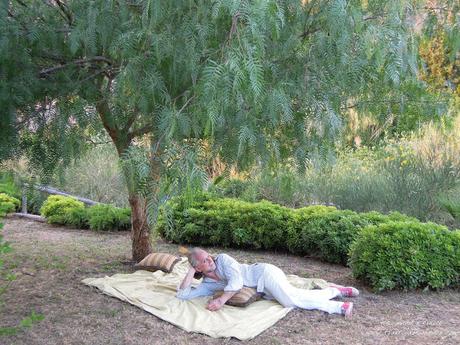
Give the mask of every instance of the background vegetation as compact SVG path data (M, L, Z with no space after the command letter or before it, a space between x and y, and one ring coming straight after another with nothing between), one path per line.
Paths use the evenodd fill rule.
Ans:
M420 223L434 221L454 230L460 226L460 22L458 1L415 0L393 1L294 0L246 1L146 1L96 0L89 2L62 1L40 2L20 0L0 4L0 74L5 77L0 82L0 192L4 213L17 210L22 193L28 196L29 211L42 214L51 222L98 230L125 229L132 226L133 258L139 260L151 250L150 234L155 228L161 206L165 209L157 227L169 240L289 251L316 256L327 261L346 264L351 256L355 274L380 289L447 286L458 283L456 241L443 226ZM446 271L430 273L415 269L416 281L394 279L413 264L405 262L401 271L381 272L380 266L364 271L368 259L350 253L350 244L364 234L380 243L380 228L399 249L398 237L416 247L416 233L446 254ZM49 184L105 204L87 208L75 200L44 195L33 188L36 183ZM425 247L412 249L432 258ZM442 234L434 240L425 232Z

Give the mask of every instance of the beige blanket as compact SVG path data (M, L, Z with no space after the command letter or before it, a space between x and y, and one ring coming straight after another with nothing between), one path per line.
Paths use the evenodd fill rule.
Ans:
M210 297L203 297L187 301L180 300L175 297L176 289L188 270L188 261L184 258L175 267L172 273L140 271L130 274L116 274L110 277L85 279L81 282L87 285L96 287L104 293L135 305L154 315L179 327L189 332L196 332L203 333L215 338L222 337L233 337L243 340L251 339L259 334L285 316L292 309L283 307L275 301L260 300L244 308L234 307L226 305L220 310L215 312L208 311L205 307ZM327 287L327 282L320 279L306 279L293 275L288 275L289 282L298 287L307 289ZM194 280L195 285L200 281Z

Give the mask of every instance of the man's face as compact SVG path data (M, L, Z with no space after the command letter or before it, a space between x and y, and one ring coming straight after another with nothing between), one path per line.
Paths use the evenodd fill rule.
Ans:
M210 255L205 251L201 251L195 256L197 263L196 267L195 268L197 272L206 273L204 274L208 273L213 272L216 268L214 261Z

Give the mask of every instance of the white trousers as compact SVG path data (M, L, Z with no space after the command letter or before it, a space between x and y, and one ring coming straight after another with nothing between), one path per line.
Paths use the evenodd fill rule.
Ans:
M309 290L297 288L291 285L288 281L286 276L282 270L273 265L266 265L263 276L264 283L264 292L267 298L272 297L285 307L296 307L309 310L314 309L324 311L328 313L342 313L341 308L343 302L331 301L331 299L341 295L340 291L336 288L331 287L319 290Z

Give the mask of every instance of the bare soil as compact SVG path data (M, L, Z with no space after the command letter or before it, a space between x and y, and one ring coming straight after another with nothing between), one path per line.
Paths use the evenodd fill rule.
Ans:
M87 230L71 229L15 218L6 218L3 232L5 239L10 242L15 251L6 254L5 265L17 275L3 296L4 303L0 308L0 327L14 327L33 311L45 315L43 320L12 335L0 337L0 344L137 344L236 344L242 342L235 339L214 339L204 335L186 332L132 305L104 295L97 290L83 285L80 281L85 278L132 272L130 237L129 233L95 233ZM403 292L399 291L376 294L353 278L349 268L323 263L312 259L274 252L232 250L219 248L207 248L211 253L226 252L243 262L268 262L278 265L287 273L301 276L322 278L339 284L356 286L362 292L355 300L354 317L349 321L338 315L329 315L319 311L294 310L276 324L252 340L243 343L259 344L460 344L460 291L452 289L437 292L427 291ZM156 251L177 253L178 246L158 241Z

